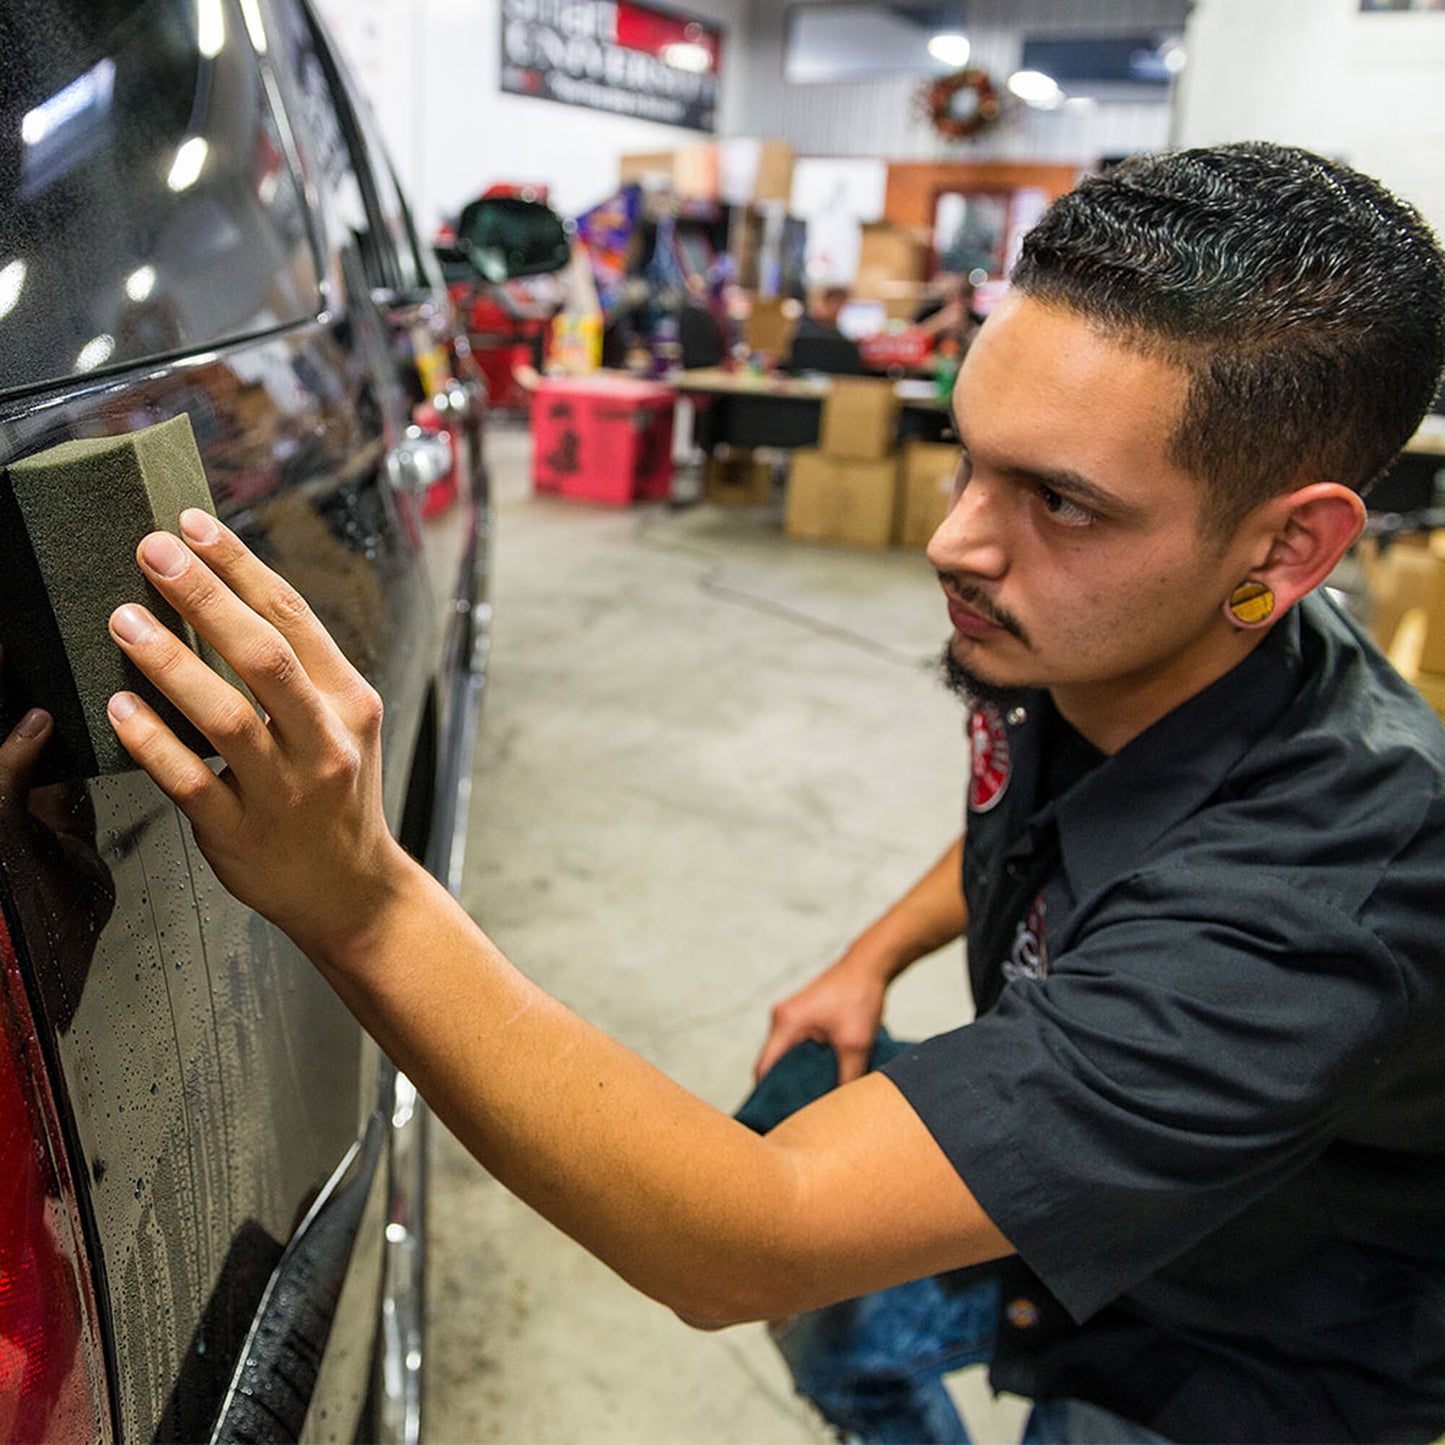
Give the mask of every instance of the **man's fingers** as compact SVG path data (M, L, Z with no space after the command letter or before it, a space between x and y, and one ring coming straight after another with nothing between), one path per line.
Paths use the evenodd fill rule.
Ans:
M788 1049L812 1036L809 1032L773 1027L754 1066L754 1083L760 1082Z
M110 620L110 632L127 655L200 731L231 766L241 773L273 746L266 726L248 700L163 627L148 610L132 603L116 609ZM121 742L129 748L128 736L121 734Z
M51 716L40 708L32 708L21 718L0 746L0 801L7 802L14 800L23 803L36 765L53 728Z
M871 1046L848 1046L834 1041L834 1049L838 1062L839 1085L845 1084L863 1076L867 1071L867 1065L871 1050Z
M137 552L138 561L165 598L231 666L250 689L282 735L306 739L322 724L325 706L292 644L273 623L261 616L173 535L160 531L144 538ZM155 666L182 666L181 660L163 649L150 654ZM171 697L219 748L220 742L178 698ZM134 653L135 659L170 696L161 678L152 674L146 658Z
M287 639L306 671L324 691L346 694L361 678L296 588L260 561L230 529L202 509L187 509L180 515L180 528L191 549L246 605L271 624Z
M240 822L241 806L233 791L195 753L181 743L144 700L124 691L111 697L107 713L120 741L135 762L148 773L163 793L181 808L198 832L230 829Z

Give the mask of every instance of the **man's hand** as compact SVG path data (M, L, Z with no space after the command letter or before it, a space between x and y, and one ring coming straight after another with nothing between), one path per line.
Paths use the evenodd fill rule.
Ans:
M310 953L364 937L403 886L413 866L388 832L382 809L379 696L342 654L295 589L256 559L230 531L204 512L192 509L180 517L187 547L168 532L151 533L138 546L138 562L162 595L231 666L259 702L264 715L137 604L125 604L111 615L110 632L128 656L208 738L227 765L219 775L181 743L140 698L120 692L110 700L110 719L127 751L189 818L198 844L226 889L280 926Z
M829 1044L837 1054L840 1085L861 1076L866 1070L872 1044L883 1015L886 976L849 953L794 995L776 1004L771 1012L770 1032L755 1065L754 1078L759 1081L788 1049L808 1039Z
M961 836L910 890L856 939L839 960L797 993L777 1004L772 1011L770 1032L755 1066L755 1080L760 1080L788 1049L807 1039L830 1044L838 1058L840 1085L865 1074L874 1038L882 1018L886 989L911 964L962 935L967 921L961 882L963 841Z

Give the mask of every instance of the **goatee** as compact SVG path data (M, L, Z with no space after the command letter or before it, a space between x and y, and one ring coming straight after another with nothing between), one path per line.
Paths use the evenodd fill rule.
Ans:
M939 679L970 708L989 701L1006 711L1021 701L1026 689L1003 686L990 682L965 666L955 657L951 640L945 644L940 658Z

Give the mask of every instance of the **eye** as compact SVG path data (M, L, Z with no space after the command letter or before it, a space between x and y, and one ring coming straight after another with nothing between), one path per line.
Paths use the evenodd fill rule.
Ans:
M949 505L951 509L958 501L971 478L972 470L971 458L966 450L961 450L952 483Z
M1095 514L1064 496L1046 485L1041 485L1038 490L1039 497L1044 507L1051 517L1061 525L1079 528L1090 526L1096 519Z

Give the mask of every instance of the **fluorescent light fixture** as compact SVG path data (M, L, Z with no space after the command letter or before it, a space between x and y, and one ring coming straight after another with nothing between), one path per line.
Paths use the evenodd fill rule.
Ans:
M101 366L111 358L115 348L115 338L108 334L102 334L87 342L78 355L75 364L75 370L79 372L88 372Z
M252 44L256 52L264 54L267 50L267 36L263 19L255 0L240 0L243 19Z
M202 137L190 137L178 149L167 179L168 188L176 192L183 191L196 183L203 169L208 155L208 142Z
M23 260L15 259L0 269L0 318L7 316L17 305L24 286L28 268Z
M133 271L125 280L124 287L126 294L132 302L139 303L147 299L153 292L157 276L154 266L146 264Z
M226 26L221 0L197 0L198 47L203 57L210 59L220 54L226 43Z
M1034 107L1048 109L1055 108L1063 102L1063 93L1052 77L1035 70L1020 70L1011 75L1008 81L1008 88L1015 96Z
M712 67L712 55L706 46L688 41L668 43L662 47L660 55L665 64L677 69L700 74L710 71Z
M935 34L928 42L928 53L936 60L951 67L962 68L967 64L971 51L970 42L964 34L956 32Z
M106 58L26 114L21 123L22 139L27 146L37 147L61 127L92 109L105 110L109 107L114 84L115 66L113 59Z

